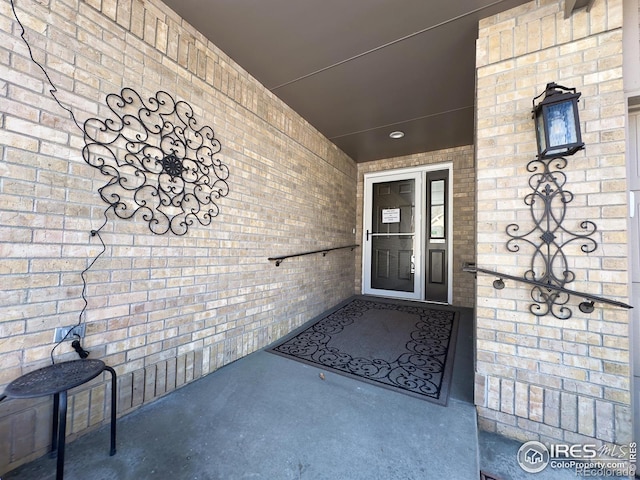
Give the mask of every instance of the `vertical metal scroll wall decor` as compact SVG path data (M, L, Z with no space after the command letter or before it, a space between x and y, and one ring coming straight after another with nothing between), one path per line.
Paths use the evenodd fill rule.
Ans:
M524 242L530 245L533 249L530 267L524 274L525 279L561 288L575 280L575 275L570 269L566 254L564 250L569 244L580 244L581 251L585 253L593 252L597 247L597 243L592 237L597 229L595 223L587 220L580 222L583 233L574 233L563 226L566 214L567 206L574 198L574 194L564 188L567 180L563 170L567 164L567 159L559 157L549 159L539 158L528 163L527 171L532 172L529 181L532 192L525 196L524 201L529 207L534 226L525 233L519 234L520 226L514 223L507 226L506 233L510 238L505 245L510 252L516 252L520 250L519 242ZM558 289L533 286L531 292L531 296L535 303L529 306L530 311L537 316L543 316L549 313L560 319L569 319L573 313L566 305L570 298L569 294ZM580 309L586 312L590 306L581 304ZM503 288L504 284L498 285L494 284L495 288Z
M184 235L195 221L206 226L220 213L216 200L227 195L229 170L216 156L222 148L211 127L198 125L192 107L184 101L176 101L168 92L160 91L146 102L132 88L123 88L120 94L108 94L106 101L112 115L106 119L90 118L83 125L85 144L82 157L90 165L98 169L109 181L99 189L100 195L118 217L124 219L135 217L147 222L151 231L160 235L169 231L177 235Z
M524 197L525 204L529 206L533 227L525 233L520 233L520 226L515 223L507 225L506 232L510 238L506 243L506 248L511 252L518 252L522 243L528 244L533 250L529 268L521 278L511 277L532 284L531 297L535 303L528 307L533 315L542 316L551 314L560 320L572 317L572 310L566 306L572 293L577 293L565 287L577 277L570 268L566 250L569 246L578 245L583 253L592 253L597 247L597 243L592 237L598 229L593 221L585 220L580 223L581 233L575 233L564 226L568 204L574 200L574 194L565 188L567 177L564 170L568 163L564 156L571 155L584 148L581 136L577 105L581 94L574 88L569 88L553 83L548 83L544 92L533 99L533 117L535 121L538 157L527 164L527 171L531 173L529 184L532 191ZM583 313L593 312L593 299L588 299L578 306ZM504 288L504 283L500 277L493 285L498 289ZM536 103L544 95L544 99Z

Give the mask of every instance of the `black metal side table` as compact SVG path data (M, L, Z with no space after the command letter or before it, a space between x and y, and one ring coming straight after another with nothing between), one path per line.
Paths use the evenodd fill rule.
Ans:
M57 455L57 461L56 480L63 480L66 430L67 404L67 391L81 385L93 379L106 370L111 373L112 381L111 416L111 436L110 455L114 455L116 451L116 415L117 379L115 371L101 360L91 359L80 359L51 365L28 373L11 382L0 399L6 398L32 398L53 395L53 421L51 457Z

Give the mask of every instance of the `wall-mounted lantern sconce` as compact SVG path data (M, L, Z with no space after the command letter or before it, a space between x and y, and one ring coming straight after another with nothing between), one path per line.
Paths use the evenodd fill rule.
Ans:
M554 83L549 83L543 93L533 99L533 111L535 122L538 152L538 158L553 158L571 155L584 148L581 135L577 104L581 95L575 88L567 88ZM544 98L536 106L536 101L544 94Z
M567 176L563 170L569 164L564 156L571 155L584 148L581 136L577 105L580 94L573 88L568 88L549 82L544 92L533 99L533 109L538 147L537 158L529 162L526 168L531 174L528 183L532 191L524 196L524 203L530 208L531 226L522 229L515 222L506 226L506 233L509 238L506 243L506 248L509 252L518 253L523 245L531 251L530 265L521 277L478 267L473 263L462 266L465 271L497 276L492 285L497 291L505 288L505 279L525 283L531 285L531 297L534 303L529 306L530 313L540 317L550 314L559 319L569 319L573 313L568 303L572 295L585 298L577 307L583 313L592 313L596 302L629 309L633 307L622 302L567 288L575 279L576 275L571 269L572 263L563 249L569 245L580 245L581 252L588 254L596 250L597 242L593 237L597 229L596 224L589 220L578 222L579 230L574 233L565 223L567 208L575 196L566 188ZM544 95L543 99L536 103Z

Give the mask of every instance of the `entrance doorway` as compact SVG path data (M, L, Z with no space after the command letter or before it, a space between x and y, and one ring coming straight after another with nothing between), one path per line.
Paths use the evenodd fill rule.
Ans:
M451 205L451 164L436 166L365 175L365 194L363 226L363 294L446 303L451 303L451 234L450 229Z

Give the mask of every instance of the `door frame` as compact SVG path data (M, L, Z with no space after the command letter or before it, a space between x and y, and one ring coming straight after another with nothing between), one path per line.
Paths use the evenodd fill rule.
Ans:
M400 172L378 172L372 175L365 175L364 182L365 201L363 215L363 280L362 287L365 294L415 300L421 300L422 290L421 284L424 273L422 252L416 247L423 242L423 218L424 211L423 206L424 188L423 175L418 171L404 170ZM415 225L413 239L413 292L390 290L371 288L371 272L373 256L372 248L373 238L368 238L367 232L372 230L373 184L398 181L414 180L414 201L415 207L413 219Z
M426 246L425 240L428 226L426 224L427 213L426 176L428 172L448 170L446 235L449 240L449 245L447 249L447 303L451 305L453 296L453 251L454 247L453 236L453 187L454 182L452 161L435 164L365 173L363 183L362 246L362 265L361 294L366 295L374 295L428 302L425 298L426 272L426 260L425 256ZM371 249L366 237L367 226L370 230L372 199L370 184L378 182L400 180L404 178L416 176L420 179L416 186L416 237L414 241L415 267L415 273L418 278L417 291L414 295L409 292L381 291L373 289L367 287L371 271ZM440 303L430 301L428 303Z

